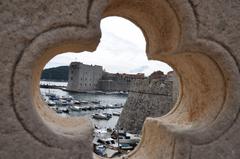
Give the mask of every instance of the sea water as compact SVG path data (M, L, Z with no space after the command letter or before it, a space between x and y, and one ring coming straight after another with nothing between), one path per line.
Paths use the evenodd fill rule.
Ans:
M112 104L110 105L118 104L122 104L124 105L127 99L127 95L111 94L101 94L85 93L81 93L62 91L64 90L58 89L40 88L40 91L42 95L46 94L47 93L53 93L61 97L62 96L71 96L75 99L77 100L92 101L100 101L100 104L103 105ZM87 118L91 121L92 121L95 126L102 128L115 128L116 125L119 118L118 116L113 116L108 120L100 120L92 119L91 115L95 113L99 113L108 112L106 113L120 112L122 111L122 108L117 109L108 109L102 110L82 111L70 111L69 114L57 114L63 117L70 116L83 116ZM41 81L41 84L55 85L58 86L66 86L68 82L57 82Z

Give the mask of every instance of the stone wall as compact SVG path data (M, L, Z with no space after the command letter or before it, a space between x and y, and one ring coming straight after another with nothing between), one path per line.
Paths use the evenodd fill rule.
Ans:
M123 74L116 73L112 73L104 72L102 66L92 65L88 65L78 62L72 62L69 67L69 75L67 89L68 91L83 92L98 90L103 91L129 91L130 84L132 80L137 79L143 79L145 75L140 73L136 74L127 74L123 73Z
M115 80L99 80L98 83L98 89L102 91L107 91L105 92L110 91L129 91L129 89L131 81L121 80L113 81Z
M162 116L167 113L168 113L175 103L177 99L173 99L173 94L178 93L178 89L173 90L173 80L165 78L160 79L152 79L136 80L131 83L129 95L122 112L118 121L117 128L125 130L132 133L140 133L144 122L147 117L158 117Z
M178 79L179 81L179 78L176 73L177 72L171 71L169 72L168 73L166 79L167 77L168 81L172 81L172 91L173 89L172 93L172 97L174 102L173 101L174 105L177 101L179 95L180 85Z

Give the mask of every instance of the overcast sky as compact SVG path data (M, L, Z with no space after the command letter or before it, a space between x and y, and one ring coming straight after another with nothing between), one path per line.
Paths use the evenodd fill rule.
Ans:
M158 61L148 60L145 53L146 43L143 35L140 29L135 25L131 22L125 19L118 17L107 17L101 21L101 25L102 37L100 43L95 52L82 52L78 54L70 52L58 55L48 62L45 68L57 67L58 66L69 65L73 61L78 61L86 64L101 65L107 71L113 73L145 73L145 75L148 75L155 71L160 70L166 73L172 70L167 64Z

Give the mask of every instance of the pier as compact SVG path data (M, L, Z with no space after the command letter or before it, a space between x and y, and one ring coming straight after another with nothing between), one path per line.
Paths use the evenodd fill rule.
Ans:
M44 84L40 84L40 88L44 88L55 89L62 89L62 90L66 89L66 86L62 86L52 85Z

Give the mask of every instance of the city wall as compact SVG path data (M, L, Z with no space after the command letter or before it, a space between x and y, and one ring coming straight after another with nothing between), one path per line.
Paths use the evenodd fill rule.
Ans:
M108 92L106 91L129 91L130 83L131 83L130 81L120 80L116 81L110 80L100 80L98 83L98 90L104 91Z
M174 101L173 96L173 81L161 80L156 79L150 80L151 79L147 79L143 80L137 80L132 82L130 87L130 91L122 112L118 121L117 128L125 130L131 133L135 133L140 134L142 129L143 124L146 118L149 117L159 117L164 115L169 112L172 108L176 101ZM175 91L178 92L177 88Z
M103 91L129 91L130 84L132 80L137 79L145 79L144 74L139 74L141 73L135 74L128 74L122 73L124 74L114 73L110 73L103 71L103 70L102 66L91 65L87 65L79 62L72 62L69 67L69 75L67 89L68 91L81 92L94 91L98 90Z
M160 117L164 115L170 111L175 103L177 98L174 96L178 94L178 88L173 88L173 85L178 85L175 77L168 79L166 75L165 78L159 79L150 79L150 78L142 80L136 80L131 83L128 97L122 112L118 121L117 128L125 130L131 133L141 133L142 127L144 122L147 117Z

